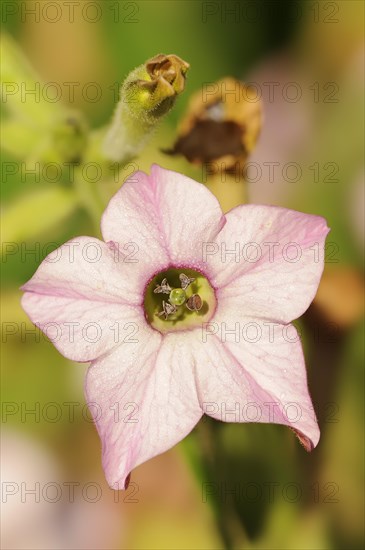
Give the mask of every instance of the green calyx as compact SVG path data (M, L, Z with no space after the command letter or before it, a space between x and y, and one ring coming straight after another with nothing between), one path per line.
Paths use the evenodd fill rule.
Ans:
M149 283L146 288L144 300L145 317L149 324L155 329L162 333L184 330L190 330L198 327L210 320L215 310L216 301L214 291L206 277L199 272L188 268L171 268L156 275Z

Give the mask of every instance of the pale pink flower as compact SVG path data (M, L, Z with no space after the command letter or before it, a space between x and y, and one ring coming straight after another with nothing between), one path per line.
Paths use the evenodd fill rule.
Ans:
M45 259L31 280L24 285L23 307L33 322L44 330L64 356L75 361L91 362L84 389L102 442L103 464L108 482L113 487L123 488L129 473L138 465L172 447L192 430L204 412L219 420L239 422L250 421L284 424L294 429L308 451L319 441L319 431L307 387L305 366L300 339L290 323L306 310L315 296L323 268L324 242L328 229L323 218L277 207L250 205L238 206L224 216L215 197L202 185L182 175L153 166L150 177L142 172L135 173L110 201L101 221L103 241L89 237L82 237L69 241ZM184 276L192 278L197 280L187 285L186 297L198 290L203 306L199 311L187 309L186 303L176 306L169 293L172 287L185 286ZM168 311L159 316L164 298ZM181 286L175 282L181 274ZM152 291L158 284L161 292Z

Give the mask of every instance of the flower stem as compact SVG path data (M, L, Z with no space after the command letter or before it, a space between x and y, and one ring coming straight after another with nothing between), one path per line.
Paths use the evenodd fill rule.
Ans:
M135 69L131 72L121 86L120 97L111 123L106 127L93 131L89 136L88 143L83 155L83 163L89 162L98 165L102 175L102 182L93 183L83 176L82 169L78 169L74 181L81 205L86 209L94 223L98 233L101 215L107 203L106 190L114 172L113 167L121 171L124 165L139 154L150 138L162 117L170 111L174 104L177 97L184 90L186 74L189 67L188 63L176 56L159 54Z
M74 187L78 196L80 206L81 206L87 211L97 233L100 233L100 223L101 215L105 207L106 206L99 193L97 187L98 183L93 183L83 177L81 167L75 172L74 183Z
M204 417L198 425L198 431L200 447L200 458L203 470L207 483L214 483L216 487L220 487L219 481L222 475L224 460L224 452L219 433L222 426L217 422L208 417ZM224 545L225 550L233 550L233 548L242 547L242 542L246 537L241 524L236 517L236 513L232 501L222 497L221 490L213 492L210 496L212 500L211 502L215 517L216 526Z

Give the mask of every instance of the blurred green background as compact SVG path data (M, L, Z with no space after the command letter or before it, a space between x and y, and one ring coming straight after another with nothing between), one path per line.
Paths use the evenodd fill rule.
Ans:
M29 278L50 249L77 235L95 235L95 227L84 208L76 208L67 196L56 190L69 188L25 173L21 157L4 144L2 159L3 248L2 263L2 420L3 486L7 481L2 534L4 548L214 549L223 547L213 518L224 502L225 518L238 533L236 547L261 549L363 549L363 240L363 87L363 2L349 0L333 2L292 1L248 2L155 1L42 2L2 2L2 27L13 36L45 83L58 83L65 105L83 112L91 128L109 122L115 103L115 90L129 71L157 53L174 53L191 63L186 89L143 154L125 169L126 176L137 167L147 170L153 161L201 180L201 170L191 167L184 159L166 157L159 149L171 147L191 94L205 84L230 75L256 84L263 96L265 117L261 138L250 161L261 167L261 176L249 178L249 202L279 205L325 216L331 229L324 277L316 301L299 322L302 329L311 390L323 434L318 448L308 455L284 427L242 424L226 426L216 432L220 450L219 476L202 485L186 459L200 434L195 430L183 444L135 469L128 492L114 494L107 486L102 473L98 436L84 406L83 377L87 367L66 361L46 339L24 332L32 327L19 305L19 286ZM2 109L4 126L12 123L5 102ZM76 82L74 101L67 102L70 82ZM94 102L90 83L96 83L101 92ZM279 162L272 178L267 164ZM14 175L9 175L9 163L18 162ZM297 179L290 170L290 163L301 172ZM26 490L33 487L37 493L28 496ZM34 143L41 139L34 129ZM224 494L236 487L238 494ZM22 137L21 124L15 131ZM69 496L74 482L74 499ZM205 493L215 492L215 499Z

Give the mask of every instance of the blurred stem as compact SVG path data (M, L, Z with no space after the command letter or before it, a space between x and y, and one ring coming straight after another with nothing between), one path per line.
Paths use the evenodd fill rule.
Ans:
M207 188L216 196L224 212L226 212L237 206L248 202L247 191L247 184L241 175L239 176L223 172L218 172L209 176L206 183Z
M219 486L224 459L222 452L222 446L220 442L219 430L225 427L219 426L217 422L208 417L203 417L198 426L200 454L204 476L208 483L214 483L215 487ZM232 503L223 498L220 490L211 494L210 495L212 507L214 512L216 525L224 546L225 550L232 550L235 548L242 547L242 540L246 539L242 526L236 518L236 512L233 508Z
M143 125L131 115L128 109L121 103L118 107L111 126L107 129L102 150L105 157L123 164L127 163L135 157L143 148L147 142L155 125L144 122Z
M82 174L81 167L75 172L74 183L74 187L78 197L80 205L86 210L98 234L100 231L100 222L102 213L106 207L101 197L97 187L98 183L93 183L85 179Z

